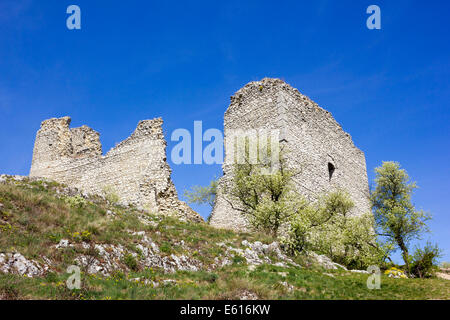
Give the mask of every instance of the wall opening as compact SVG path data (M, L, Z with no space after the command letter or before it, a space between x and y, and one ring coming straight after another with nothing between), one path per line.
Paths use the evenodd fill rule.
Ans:
M335 166L330 162L329 161L328 165L329 181L331 181L333 174L335 170Z

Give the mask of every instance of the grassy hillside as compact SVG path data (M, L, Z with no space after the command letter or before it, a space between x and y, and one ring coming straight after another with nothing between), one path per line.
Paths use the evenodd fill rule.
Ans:
M133 208L123 208L109 203L106 197L82 197L77 191L52 182L9 177L3 177L0 183L0 299L450 299L450 286L448 280L436 279L394 279L382 276L380 290L368 290L366 284L368 275L341 270L325 270L304 257L288 257L281 253L271 237L259 234L236 233L212 228L206 224L197 224L146 213ZM69 290L66 285L69 274L65 272L70 265L81 266L81 289Z

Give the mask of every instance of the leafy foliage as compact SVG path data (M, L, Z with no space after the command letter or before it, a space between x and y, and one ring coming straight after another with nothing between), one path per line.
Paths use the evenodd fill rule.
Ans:
M280 227L287 221L292 212L291 207L289 203L293 196L292 192L291 178L296 174L292 171L287 169L286 161L282 154L286 151L278 147L272 150L272 145L268 144L269 138L265 141L251 137L245 137L243 147L237 145L239 150L238 161L233 164L233 178L230 186L226 187L225 194L229 195L230 199L225 198L234 209L239 211L246 217L250 224L255 230L264 232L276 236ZM250 149L257 153L252 155ZM276 158L277 162L273 163ZM256 144L256 148L252 147Z
M193 186L191 190L185 190L184 196L189 204L196 204L201 205L206 204L213 208L216 197L218 183L218 179L213 179L208 186ZM209 215L208 221L210 217Z
M274 236L276 236L280 227L287 222L294 212L295 198L297 196L293 190L291 180L295 174L292 170L288 170L286 161L283 155L284 150L269 150L264 154L259 153L259 157L257 163L250 162L248 141L246 142L245 155L243 163L238 163L234 164L234 172L232 186L226 193L230 195L232 199L238 201L238 207L233 206L236 201L228 201L233 207L244 215L255 230L266 232ZM276 167L269 161L272 152L279 152L279 162Z
M201 186L195 185L197 186L192 187L192 190L186 190L183 195L187 198L189 203L200 204L207 204L213 207L217 191L218 180L216 179L211 181L209 186Z
M70 205L73 208L81 208L85 206L86 204L86 200L82 197L78 195L77 196L71 197L66 197L65 199L66 203Z
M106 185L102 190L105 198L109 203L114 204L118 203L120 199L116 192L115 188L113 186L109 185Z
M250 225L256 230L268 233L274 236L279 236L286 250L290 253L295 255L305 250L310 250L324 253L337 262L357 268L362 268L374 263L379 263L386 255L386 250L377 244L373 217L369 213L360 217L354 217L349 214L354 205L347 193L339 190L324 196L316 203L312 204L305 200L293 187L292 179L297 173L287 168L287 162L284 156L287 150L280 150L279 166L268 175L267 170L270 165L267 161L260 161L256 164L250 163L246 150L245 162L241 164L234 164L234 173L232 186L228 193L238 204L238 208L232 201L228 202L246 217ZM269 151L266 156L271 156Z
M135 257L131 254L126 254L123 258L123 263L130 269L134 271L137 271L138 269L138 263Z
M383 259L386 254L386 250L377 243L374 231L374 220L370 213L356 217L349 214L354 205L347 193L342 191L336 191L324 196L315 204L308 204L304 201L297 209L290 222L290 226L286 236L281 238L287 249L294 255L306 249L325 254L335 261L352 268L362 269L372 264L379 264Z

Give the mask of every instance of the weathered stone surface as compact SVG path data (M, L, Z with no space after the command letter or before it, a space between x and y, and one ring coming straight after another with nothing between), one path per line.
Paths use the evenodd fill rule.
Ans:
M136 246L140 252L139 257L135 252L129 251L121 245L83 243L74 245L64 241L64 245L59 244L54 248L63 249L69 246L85 249L87 253L78 255L75 259L75 263L84 268L88 274L101 274L105 276L109 276L115 271L126 268L123 263L124 256L129 254L133 256L141 268L155 268L160 269L167 273L173 273L177 271L198 271L203 268L203 264L198 260L184 254L180 255L170 254L172 255L166 255L161 252L158 246L144 231L129 233L140 238ZM98 254L94 255L90 254L89 251L94 251Z
M131 136L116 146L103 156L99 133L86 126L78 128L69 128L71 117L62 117L43 121L37 134L34 149L30 177L44 177L79 189L86 193L97 194L102 194L106 191L116 193L122 204L132 204L147 210L175 216L185 220L204 221L201 217L183 202L179 200L175 187L171 179L171 170L166 160L166 142L163 135L162 118L140 121L136 129Z
M218 194L211 218L211 225L218 227L242 231L248 231L247 223L238 210L233 209L240 206L226 194L226 188L230 186L233 176L232 166L233 162L232 151L227 148L233 132L238 129L245 130L254 130L268 129L279 130L279 140L289 151L286 155L288 167L299 173L293 178L298 192L313 202L321 195L339 188L348 191L355 205L352 214L358 215L370 212L369 191L364 153L354 145L349 134L345 132L328 111L324 110L307 97L281 80L265 78L261 81L251 82L237 92L231 99L231 103L225 114L224 120L225 158L223 169L224 174L219 183Z
M221 259L217 257L213 266L213 269L217 267L221 267L232 264L232 259L236 256L243 257L249 266L255 266L263 264L271 264L282 267L293 266L299 268L301 267L282 252L277 241L270 244L264 244L258 241L252 243L245 240L241 243L244 248L236 248L229 246L224 243L217 243L217 245L226 249L225 256ZM269 256L275 257L278 261L273 263Z
M70 246L71 246L69 240L65 239L62 239L56 246L55 248L58 249L62 248L66 248Z
M328 257L324 255L319 255L313 252L307 252L307 257L311 259L316 263L325 269L331 269L335 270L339 269L346 270L347 272L347 268L344 266L334 262Z

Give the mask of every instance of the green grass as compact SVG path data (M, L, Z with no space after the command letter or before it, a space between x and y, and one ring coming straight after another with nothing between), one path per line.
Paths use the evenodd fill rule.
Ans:
M134 209L114 206L99 198L83 199L58 195L56 191L64 187L55 183L26 181L20 182L11 181L7 184L0 184L0 203L4 205L0 210L0 252L19 252L27 258L42 263L44 255L52 261L52 268L42 277L30 278L9 274L0 274L0 299L238 299L245 293L249 292L261 299L450 299L450 286L448 280L436 279L394 279L382 276L380 290L369 290L366 285L367 275L340 271L325 271L316 267L290 268L262 265L252 269L247 266L244 258L235 255L231 265L211 271L165 273L157 269L142 269L138 262L141 252L136 246L142 237L132 234L128 231L142 231L158 245L162 255L183 254L199 261L206 267L214 263L214 258L224 256L225 250L216 243L225 242L230 246L242 248L241 242L245 239L252 242L257 240L267 244L275 240L267 235L240 233L212 228L206 224L187 223L171 218L147 215L149 219L157 222L157 226L143 225L136 216L141 213ZM65 283L69 276L65 271L79 254L96 256L97 252L91 248L85 249L76 248L55 249L54 245L62 239L68 239L73 243L86 242L122 245L130 251L120 262L123 267L108 277L82 273L80 290L68 290ZM117 213L113 220L106 215L107 209ZM163 284L165 280L175 280L176 283ZM302 259L297 257L296 262L302 263ZM138 253L136 259L130 252ZM130 279L141 278L137 282ZM334 276L325 275L324 271ZM289 288L281 283L286 282Z
M31 278L9 275L0 275L0 296L16 299L167 299L239 299L243 292L251 292L255 294L261 299L420 299L448 299L450 295L450 287L445 280L437 279L394 279L382 276L380 290L369 290L366 286L367 275L333 272L334 278L326 275L319 271L288 268L282 268L265 265L260 266L254 271L250 271L244 266L233 265L217 271L213 273L204 271L194 272L178 272L170 275L157 272L140 272L127 275L122 274L106 277L82 274L82 287L79 291L66 289L65 282L68 277L63 274L52 274L42 278ZM155 281L171 279L176 280L175 284L162 285L155 287L141 283L143 279L151 279ZM290 291L280 282L286 282L294 288ZM129 281L134 277L141 277L141 282ZM287 276L280 275L279 272L287 272Z

